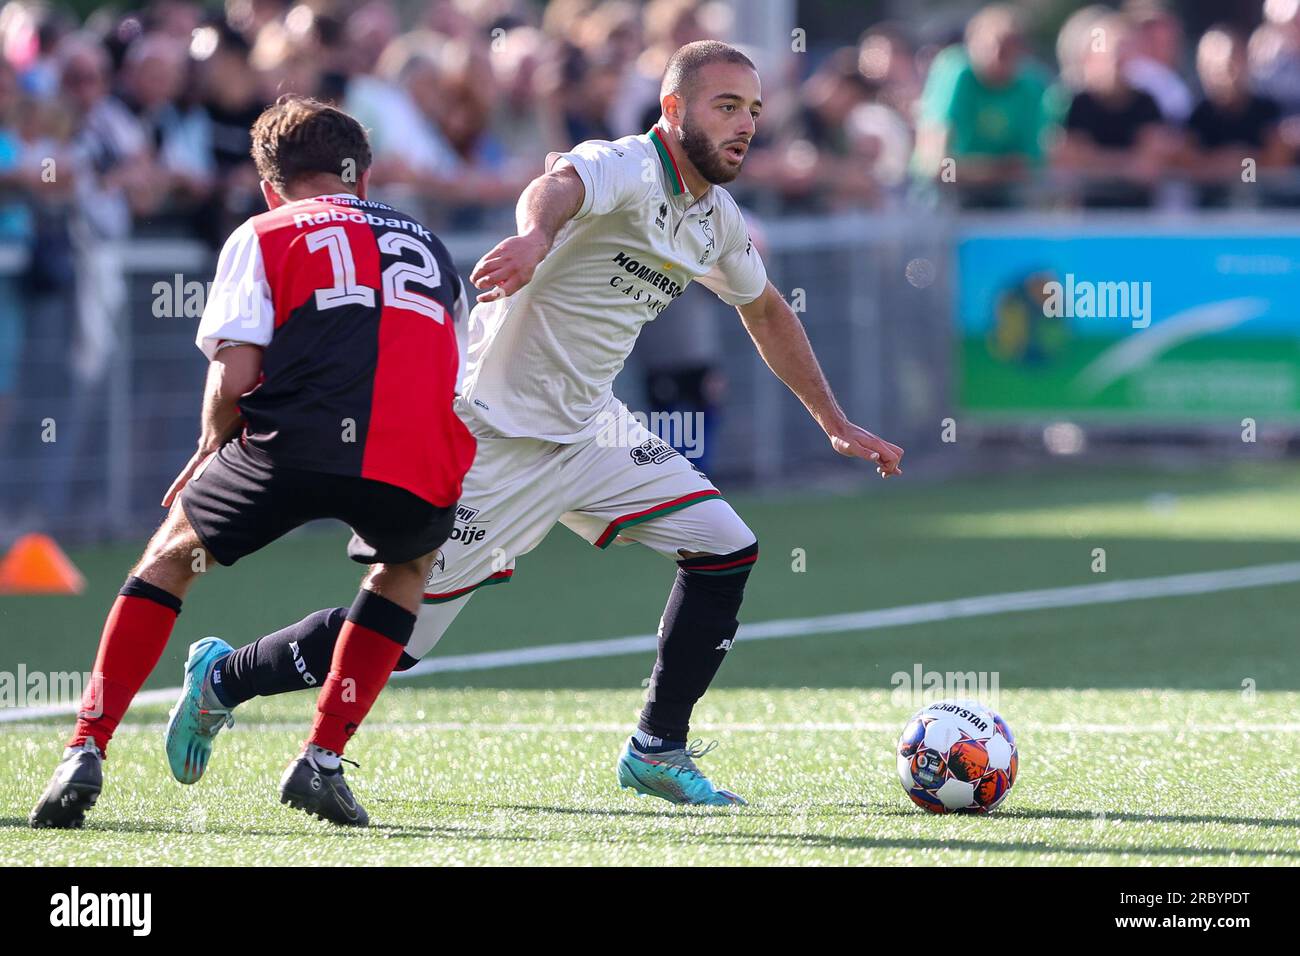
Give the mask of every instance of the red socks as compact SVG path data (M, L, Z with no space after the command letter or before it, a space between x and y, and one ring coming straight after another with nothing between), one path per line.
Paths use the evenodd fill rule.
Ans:
M183 604L179 598L139 578L131 576L121 590L106 620L90 682L83 695L76 728L68 745L75 747L92 738L103 753L135 696L158 662ZM330 672L317 701L317 715L309 742L340 754L380 694L411 636L417 617L379 594L362 590L353 604L335 646Z
M417 617L400 606L373 592L362 590L352 605L335 646L330 671L317 701L317 714L308 743L340 754L370 710L391 674L412 634Z
M182 606L181 600L163 589L133 576L123 586L106 620L93 669L91 682L83 694L77 724L68 746L78 747L88 739L94 739L101 752L106 751L110 739L133 699L160 659Z

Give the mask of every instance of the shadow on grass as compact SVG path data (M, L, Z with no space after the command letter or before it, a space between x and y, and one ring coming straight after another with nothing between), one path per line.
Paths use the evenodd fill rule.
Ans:
M1260 858L1276 857L1300 860L1300 850L1282 849L1249 849L1226 847L1201 847L1193 848L1135 845L1116 846L1095 844L949 839L902 837L843 837L819 834L721 834L693 833L690 839L697 844L744 847L801 847L849 850L891 849L924 851L933 850L950 854L955 851L988 852L1015 854L1036 853L1078 856L1103 855L1142 857L1207 857L1220 858L1237 857Z
M33 832L42 834L83 833L89 836L97 832L110 832L130 834L156 834L206 836L290 837L305 835L301 829L290 826L283 829L249 828L236 825L210 825L201 829L183 825L141 821L108 820L89 818L82 828L44 828ZM11 829L30 830L27 818L0 818L0 831ZM341 827L328 830L322 829L321 833L345 833Z
M1189 814L1151 814L1124 812L1069 810L1010 810L1006 815L1012 818L1027 819L1095 820L1099 822L1120 821L1125 822L1171 824L1216 824L1270 828L1300 828L1300 818L1267 818Z
M1300 848L1187 847L1146 845L1118 845L1074 839L1060 842L905 836L846 836L816 833L711 831L694 830L688 837L691 846L720 848L801 848L846 851L897 850L1019 854L1034 853L1082 858L1106 856L1166 859L1201 858L1300 861ZM121 821L90 821L86 833L177 834L259 837L309 837L320 836L512 844L529 843L586 842L608 846L622 843L657 844L669 849L682 844L684 834L672 829L639 830L633 834L598 832L583 833L505 832L478 826L410 823L377 823L366 829L338 828L321 823L318 831L304 832L301 826L249 828L221 824L198 830L166 823ZM522 812L529 814L588 816L594 818L675 818L685 821L740 821L747 817L789 817L791 810L735 811L719 808L683 815L680 807L605 809L525 804L476 804L465 802L388 800L379 802L393 809L427 807L430 802L449 809ZM1032 810L1006 811L987 818L989 822L1037 820L1087 821L1094 820L1181 825L1214 823L1267 828L1300 826L1297 819L1231 817L1191 814L1107 813L1104 818L1085 810ZM919 817L909 809L875 804L850 804L834 808L808 808L811 813L822 817L831 809L834 816ZM0 816L0 829L28 829L26 818Z
M802 848L847 851L896 850L1017 854L1034 853L1080 857L1101 856L1168 858L1173 859L1195 857L1221 859L1231 858L1300 860L1300 849L1258 849L1227 847L1202 847L1192 848L1161 846L980 840L907 837L845 837L826 834L706 832L691 832L688 842L697 847L737 848ZM607 846L621 843L617 836L594 834L584 836L571 833L507 834L477 830L458 829L450 833L444 828L415 825L383 826L387 838L445 837L465 841L539 844L581 841ZM639 846L658 844L671 848L682 845L682 834L652 831L635 833L627 842Z
M690 819L705 819L711 817L724 817L728 814L742 815L746 817L790 817L790 811L782 809L762 809L751 806L742 808L724 807L692 807L688 808L658 803L650 803L648 799L637 801L639 805L631 808L616 808L612 809L524 804L493 804L485 805L466 802L438 801L443 806L474 810L520 811L559 815L570 815L611 818L616 817L668 818L685 816Z
M1214 824L1268 828L1300 828L1300 818L1267 818L1197 814L1154 814L1082 809L1071 810L1006 808L989 815L988 820L1047 820L1144 823L1165 824ZM893 807L877 804L859 804L859 808L864 812L878 815L916 818L917 812L908 807Z
M337 826L323 821L290 818L294 823L287 822L283 828L243 827L234 824L208 825L201 829L182 825L159 822L96 819L91 817L82 828L56 829L44 829L33 832L41 834L81 833L91 837L97 832L108 832L128 834L155 834L204 836L269 837L362 836L366 834L391 830L416 830L427 836L440 835L454 837L463 834L463 829L452 825L440 826L410 824L400 825L375 825L368 828L357 828ZM30 830L27 819L21 817L0 817L0 830ZM301 825L304 821L314 827L305 831Z
M1300 849L1258 849L1231 847L1136 846L1042 841L1035 842L907 837L850 837L811 833L691 832L689 840L696 845L724 847L802 847L838 850L886 849L1058 854L1070 856L1114 856L1167 858L1196 857L1300 860ZM530 804L480 804L452 801L437 801L443 807L483 811L512 811L550 815L573 815L600 818L674 818L692 821L790 817L792 810L697 808L684 817L682 808L644 809L606 809ZM475 828L456 828L410 824L382 824L376 827L392 838L446 837L472 841L540 844L585 838L574 834L506 834ZM1185 825L1213 823L1264 827L1300 827L1300 820L1181 814L1108 813L1105 821ZM814 815L855 816L918 817L914 810L872 803L828 808L807 808ZM1021 810L1000 813L987 819L1014 822L1037 819L1083 821L1100 819L1090 811ZM637 832L635 843L657 843L669 846L681 843L681 835L672 831ZM619 843L619 835L591 834L586 840L603 843ZM406 801L389 801L391 805L416 806Z

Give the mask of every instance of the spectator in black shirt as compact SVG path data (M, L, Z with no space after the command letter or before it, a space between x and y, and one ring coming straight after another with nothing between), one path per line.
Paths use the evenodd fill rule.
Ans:
M250 128L266 106L256 75L248 65L249 47L240 35L223 26L207 25L198 31L195 42L199 49L198 84L200 102L209 122L211 158L216 185L209 214L205 218L205 237L216 246L240 222L257 211L262 200L258 189L258 176L252 161Z
M1082 63L1083 89L1072 98L1065 121L1065 135L1056 154L1057 167L1078 174L1083 181L1083 203L1092 207L1129 207L1150 205L1153 186L1174 160L1180 139L1163 125L1160 110L1152 97L1135 89L1126 81L1124 67L1132 47L1132 28L1124 17L1116 15L1101 20L1085 40L1089 47Z
M1184 165L1191 177L1203 183L1200 193L1201 205L1226 205L1230 183L1255 182L1258 170L1285 167L1292 159L1280 131L1282 111L1277 101L1252 91L1249 80L1246 39L1229 27L1217 26L1207 31L1200 40L1197 51L1197 68L1204 94L1188 121L1188 146L1184 156Z

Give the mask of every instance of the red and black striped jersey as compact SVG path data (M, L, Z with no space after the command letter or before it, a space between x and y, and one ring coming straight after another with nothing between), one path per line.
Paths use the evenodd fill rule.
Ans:
M341 194L298 201L250 218L231 235L224 246L199 329L198 344L211 359L224 342L257 344L264 348L262 382L239 402L246 421L245 440L283 466L363 477L399 486L440 507L455 503L475 452L475 441L452 409L459 362L454 323L467 313L466 291L442 242L418 221L381 203Z

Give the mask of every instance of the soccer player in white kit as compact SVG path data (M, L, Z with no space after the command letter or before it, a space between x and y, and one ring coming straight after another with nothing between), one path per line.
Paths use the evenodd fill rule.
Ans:
M455 529L434 563L416 630L397 669L407 669L433 648L476 589L510 581L517 558L535 548L558 521L602 550L615 543L639 543L678 563L678 571L659 628L659 649L641 719L616 763L620 785L677 803L732 804L745 801L711 783L693 761L703 752L687 744L690 715L733 643L746 580L759 552L755 536L704 474L633 418L611 390L643 324L652 320L694 279L737 309L763 360L798 396L840 454L872 460L882 478L898 474L903 450L848 421L829 388L799 320L770 282L734 199L720 186L738 175L761 108L759 77L751 61L723 42L701 41L680 48L670 60L661 88L662 118L647 134L580 144L568 153L549 155L546 172L525 188L517 208L518 231L481 258L470 278L483 292L471 316L467 362L456 410L478 440L477 456L465 480ZM313 686L327 673L342 609L323 611L218 660L203 678L213 736L226 724L231 708L247 698Z

